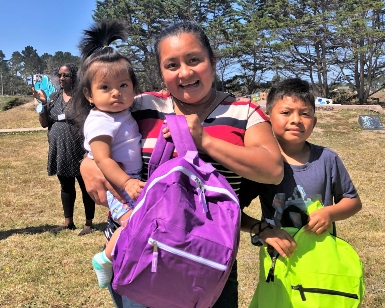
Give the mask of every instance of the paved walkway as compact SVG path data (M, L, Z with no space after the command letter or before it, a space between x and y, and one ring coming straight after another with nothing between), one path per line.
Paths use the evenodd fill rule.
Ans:
M4 133L17 132L21 132L36 131L47 130L47 128L37 127L33 128L24 128L8 129L0 129L0 133Z

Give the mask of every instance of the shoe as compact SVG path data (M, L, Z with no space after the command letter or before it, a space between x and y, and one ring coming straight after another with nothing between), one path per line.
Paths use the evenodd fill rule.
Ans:
M51 229L50 232L56 235L58 233L64 230L75 230L76 228L77 227L73 224L68 224L70 225L64 225Z
M91 228L87 228L83 227L82 231L77 235L79 236L83 236L89 234L93 232L95 228L92 226L89 227Z

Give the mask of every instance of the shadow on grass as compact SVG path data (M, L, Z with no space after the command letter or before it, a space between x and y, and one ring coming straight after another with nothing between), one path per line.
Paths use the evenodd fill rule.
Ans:
M37 226L33 226L20 229L13 229L2 231L0 231L0 240L2 240L16 234L32 234L30 235L36 234L40 234L45 232L49 232L49 231L54 228L59 226L55 225L50 225L46 224L46 225ZM106 226L106 223L100 223L96 224L93 224L95 230L103 232ZM77 227L79 228L75 229L80 231L83 227Z

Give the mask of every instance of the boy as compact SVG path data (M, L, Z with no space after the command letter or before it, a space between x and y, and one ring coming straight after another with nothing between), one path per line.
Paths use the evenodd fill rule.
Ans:
M297 201L318 198L320 195L324 208L311 212L305 228L306 232L320 234L328 230L332 223L336 221L346 219L359 211L362 207L361 201L348 173L338 155L330 149L312 144L307 141L317 122L315 115L315 100L308 83L298 78L291 78L283 81L272 87L267 97L266 106L266 113L271 122L272 128L280 147L284 162L284 178L279 185L262 184L242 179L240 201L241 207L248 206L255 197L259 196L262 209L262 217L272 219L274 216L275 210L272 205L276 193L285 193L285 203L297 199ZM274 243L274 235L271 228L263 228L258 234L262 240L269 244ZM290 255L281 250L277 249L282 256ZM252 227L251 234L256 233L257 227ZM281 221L283 227L288 226L288 222Z

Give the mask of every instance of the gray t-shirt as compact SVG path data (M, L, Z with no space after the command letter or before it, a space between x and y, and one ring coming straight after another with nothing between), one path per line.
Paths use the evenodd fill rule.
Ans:
M275 210L272 206L273 199L276 193L285 193L285 200L302 198L303 199L312 199L317 195L321 195L323 206L329 206L339 202L343 198L353 198L357 196L357 192L346 169L338 155L331 149L309 143L311 151L309 161L305 164L300 166L284 163L284 177L282 181L279 185L265 184L258 183L243 179L241 186L241 192L239 196L241 207L248 206L253 199L259 196L262 208L262 214L264 218L273 218Z

